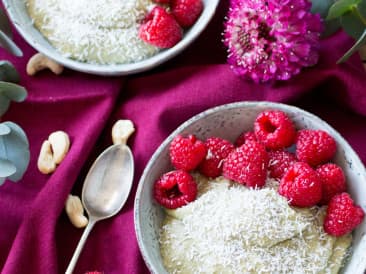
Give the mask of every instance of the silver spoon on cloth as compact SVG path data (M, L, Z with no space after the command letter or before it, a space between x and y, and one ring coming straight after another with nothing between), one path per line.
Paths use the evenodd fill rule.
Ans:
M89 171L84 182L82 193L82 202L89 217L89 222L83 233L75 252L65 273L70 274L72 273L83 247L90 232L96 222L113 216L119 212L127 200L133 182L134 166L133 156L128 146L119 144L113 145L104 150L100 156L95 161Z

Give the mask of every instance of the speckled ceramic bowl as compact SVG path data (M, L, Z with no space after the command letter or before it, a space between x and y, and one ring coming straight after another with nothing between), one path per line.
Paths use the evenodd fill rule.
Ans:
M204 3L204 9L200 17L194 25L187 31L185 33L182 40L173 47L159 52L158 54L139 62L127 64L105 65L90 64L73 60L65 57L58 52L33 25L32 21L27 12L25 4L26 0L2 0L4 5L11 20L18 31L29 44L38 51L53 59L57 62L71 69L83 72L100 75L111 76L133 74L151 69L161 64L179 54L198 37L205 28L215 13L217 7L220 0L202 0Z
M152 199L153 182L164 173L172 169L169 159L169 144L177 134L194 134L199 138L204 139L211 136L222 137L234 141L241 131L251 129L255 118L260 112L270 109L278 109L287 113L295 123L297 128L323 129L335 138L338 148L334 161L343 168L348 184L348 189L355 201L366 211L366 173L365 168L355 152L340 134L324 121L310 113L292 106L281 104L265 102L241 102L221 106L210 109L193 117L184 123L173 132L161 145L153 155L146 168L140 180L136 196L134 209L135 227L139 246L144 259L151 272L160 274L167 273L162 263L159 248L158 237L159 231L164 215L162 208ZM354 231L353 252L352 256L343 271L349 274L362 274L366 268L366 220Z

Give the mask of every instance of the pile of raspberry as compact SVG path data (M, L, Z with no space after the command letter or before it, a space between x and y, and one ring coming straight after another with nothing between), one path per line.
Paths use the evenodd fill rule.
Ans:
M221 176L233 181L251 188L260 188L264 186L268 176L279 181L278 193L286 198L291 206L308 207L328 205L324 225L324 231L333 236L341 236L350 232L361 223L364 217L364 212L360 206L356 205L348 193L345 176L341 167L331 161L337 150L336 141L324 130L303 129L297 130L287 114L279 110L270 110L262 112L256 117L252 131L244 132L235 140L234 144L227 140L217 137L211 137L203 141L192 135L185 137L178 134L170 144L169 151L170 160L175 169L162 175L154 184L154 197L157 202L166 208L173 209L183 206L195 200L197 195L197 184L190 173L195 170L210 178Z
M154 7L146 16L139 29L139 37L147 43L160 48L171 48L181 40L183 35L184 30L194 25L203 11L203 4L202 0L155 0L153 1L159 5Z

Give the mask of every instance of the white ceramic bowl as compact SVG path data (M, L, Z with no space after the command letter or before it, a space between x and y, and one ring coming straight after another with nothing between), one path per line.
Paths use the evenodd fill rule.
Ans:
M202 139L212 136L222 137L232 141L244 130L250 130L257 115L261 112L268 109L278 109L287 113L294 122L297 128L321 129L326 131L336 140L338 148L334 161L343 168L348 184L348 190L356 202L366 211L366 173L365 168L356 153L339 133L324 121L312 114L295 107L282 104L266 102L241 102L221 106L210 109L191 118L175 130L158 148L148 163L140 180L135 200L134 213L136 234L141 252L146 264L151 272L160 274L167 273L163 265L159 250L158 235L164 215L163 209L154 200L152 194L153 185L156 179L166 172L172 169L169 158L169 144L177 134L193 134ZM366 268L366 220L354 231L353 244L352 248L353 252L352 257L344 268L344 272L350 274L362 274Z
M71 69L83 72L100 75L111 76L132 74L148 70L155 67L172 58L181 52L198 37L205 28L213 16L220 0L202 0L204 4L204 9L201 15L195 24L189 29L185 33L182 40L172 48L166 49L151 57L139 62L126 64L104 65L91 64L77 61L62 56L45 38L33 25L32 21L27 12L25 4L25 0L3 0L3 3L11 20L18 31L29 44L38 51L53 59L57 62Z

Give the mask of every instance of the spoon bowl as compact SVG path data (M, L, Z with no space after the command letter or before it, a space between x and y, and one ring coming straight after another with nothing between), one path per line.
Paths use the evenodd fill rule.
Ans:
M104 150L100 156L95 161L89 171L84 182L82 193L82 202L89 217L89 223L85 229L68 267L65 273L71 274L74 268L88 236L96 222L113 216L119 212L126 202L129 195L133 180L134 166L133 156L128 146L119 144L113 145Z
M84 182L82 193L82 202L90 218L94 218L99 220L111 217L121 210L127 199L129 194L133 179L133 172L134 168L133 163L133 156L127 145L113 145L106 149L97 159L92 166Z

